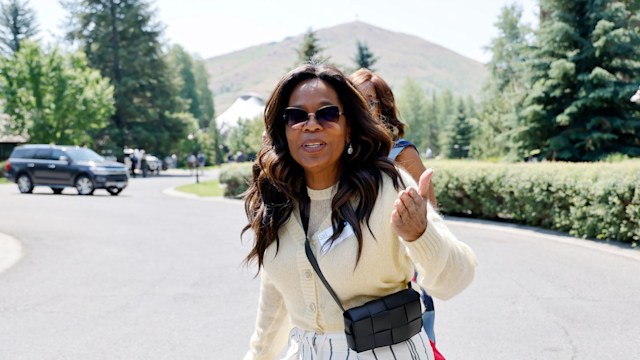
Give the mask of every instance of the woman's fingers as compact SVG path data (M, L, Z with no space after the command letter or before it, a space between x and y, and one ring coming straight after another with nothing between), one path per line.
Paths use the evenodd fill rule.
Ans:
M419 237L424 231L426 227L426 202L420 195L416 188L412 187L401 192L395 202L391 217L391 223L398 235L410 241Z

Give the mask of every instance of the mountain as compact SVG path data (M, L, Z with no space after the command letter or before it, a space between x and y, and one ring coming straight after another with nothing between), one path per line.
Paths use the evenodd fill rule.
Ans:
M373 67L391 86L397 94L408 77L414 79L426 89L439 91L448 89L459 95L468 95L476 97L480 93L487 71L483 64L416 36L390 31L360 21L356 21L314 31L323 50L322 55L330 57L330 61L346 72L355 70L354 58L356 53L356 41L365 41L370 50L380 59ZM216 114L221 114L241 95L248 92L260 94L266 100L278 81L286 72L295 67L297 58L296 50L302 42L304 33L281 41L251 47L223 55L210 58L205 61L210 75L210 85L215 95Z

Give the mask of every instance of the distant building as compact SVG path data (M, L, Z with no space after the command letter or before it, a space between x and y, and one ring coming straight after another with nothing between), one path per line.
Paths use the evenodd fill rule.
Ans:
M240 119L251 119L263 115L265 107L265 100L257 94L253 93L248 93L239 96L233 104L223 113L216 118L216 122L222 134L225 133L237 125Z
M0 114L0 161L6 160L15 146L26 143L28 139L26 135L21 135L5 134L7 127L6 114Z

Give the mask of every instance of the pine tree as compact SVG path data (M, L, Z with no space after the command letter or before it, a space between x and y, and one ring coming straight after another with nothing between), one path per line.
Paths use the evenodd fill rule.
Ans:
M380 59L374 55L364 41L357 41L357 51L355 57L352 59L356 65L356 69L364 68L369 70L374 71L373 65Z
M532 57L531 89L520 123L521 129L516 138L520 143L523 155L539 153L544 158L570 161L595 160L617 153L640 157L640 118L638 111L628 99L638 85L632 82L640 78L640 33L637 29L640 23L640 3L636 1L572 0L543 0L540 5L546 14L536 40L537 45Z
M451 122L449 123L443 138L442 149L442 155L447 158L466 158L469 154L470 143L473 133L473 128L467 116L465 105L463 100L459 99L454 115L451 116Z
M19 51L22 42L27 39L31 38L38 33L38 28L36 20L36 15L33 9L29 7L28 0L23 1L19 0L8 0L8 3L2 3L0 7L0 47L3 53L9 55Z
M92 67L99 69L102 75L110 78L115 88L116 113L111 117L111 123L102 140L116 151L127 146L145 148L149 153L166 154L176 151L177 146L186 139L189 130L186 117L179 114L183 110L160 44L161 26L153 20L154 15L147 0L80 0L65 5L71 12L72 21L67 38L77 41L85 51Z
M321 53L324 49L319 46L319 42L314 31L310 27L305 34L300 48L296 50L298 55L298 64L302 64L312 62L318 63L319 62L323 62L328 60L328 58L321 55Z

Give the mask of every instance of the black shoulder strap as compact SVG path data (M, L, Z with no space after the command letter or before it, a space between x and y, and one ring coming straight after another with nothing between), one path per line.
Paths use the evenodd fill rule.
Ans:
M305 204L301 204L300 211L302 221L305 234L305 251L306 255L312 266L314 270L321 280L326 288L340 308L344 313L345 310L338 297L327 281L320 269L316 259L311 249L310 244L307 233L308 231L309 213L308 215L309 207L309 203Z

